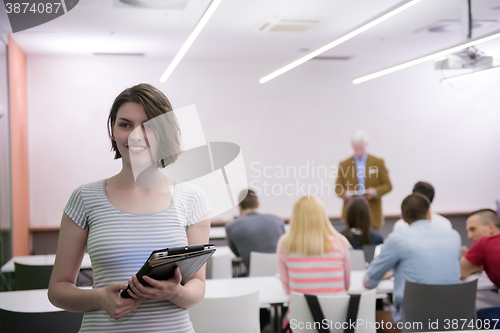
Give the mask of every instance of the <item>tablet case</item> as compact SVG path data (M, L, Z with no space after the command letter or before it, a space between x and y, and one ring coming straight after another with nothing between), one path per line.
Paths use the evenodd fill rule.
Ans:
M213 246L213 244L207 244L205 245L198 245L172 248L153 251L148 259L137 273L136 275L140 283L145 286L151 286L142 277L146 275L156 280L167 280L174 276L175 267L179 267L182 277L181 285L185 285L191 278L212 255L216 250L216 248L205 250L205 247L209 246ZM125 298L132 298L127 291L131 286L121 292L121 296ZM156 253L157 254L161 255L161 253L168 253L160 259L153 259ZM160 261L167 261L164 263L157 263Z

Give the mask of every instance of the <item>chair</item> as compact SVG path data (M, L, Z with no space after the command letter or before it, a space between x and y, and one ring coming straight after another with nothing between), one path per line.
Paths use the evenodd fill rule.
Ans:
M430 285L410 282L406 281L404 296L402 304L402 322L408 325L403 327L403 332L439 331L460 330L464 320L468 325L471 320L475 320L476 316L475 306L477 286L477 280L469 282L447 285ZM451 325L453 319L458 320L458 328L453 329ZM429 327L429 322L434 322L438 320L438 327ZM420 321L424 327L415 327L410 323L419 323ZM451 322L446 326L446 318ZM465 329L471 329L464 325Z
M335 324L340 325L346 321L350 295L328 296L318 295L318 301L324 315L328 322L332 321L333 325L329 327L331 332L338 332L342 333L345 330L340 326L335 326ZM359 324L354 333L376 333L375 318L376 290L371 290L361 294L357 319ZM292 292L290 295L290 311L289 316L291 327L293 333L317 333L317 329L312 329L293 327L291 323L314 323L313 317L307 303L306 299L303 294ZM360 324L363 319L365 324Z
M371 263L371 262L374 258L375 250L377 245L373 245L369 244L371 245L363 245L363 250L366 263Z
M84 313L77 313L62 311L35 313L14 312L2 309L0 309L0 332L5 333L20 333L43 332L66 332L70 333L79 331Z
M17 290L47 289L48 287L52 271L53 265L42 266L38 265L26 265L14 262L15 272L15 285Z
M253 250L250 254L250 259L249 276L252 277L270 276L274 276L278 273L277 264L277 257L275 253L267 253L253 252Z
M198 304L188 309L190 318L196 333L216 333L227 332L250 333L256 333L260 332L259 314L259 291L233 297L205 298Z
M350 251L351 267L351 271L362 270L366 270L365 257L364 251L362 250L358 250L352 249Z
M221 255L216 255L212 256L209 260L211 264L211 279L223 279L232 278L232 264L231 255L228 253Z

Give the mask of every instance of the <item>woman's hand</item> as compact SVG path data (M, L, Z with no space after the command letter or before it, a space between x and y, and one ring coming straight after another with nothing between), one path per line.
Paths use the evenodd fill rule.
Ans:
M131 290L128 291L131 297L140 300L167 300L175 302L179 295L180 289L183 288L180 284L182 277L179 268L177 267L174 272L174 276L170 279L161 281L153 279L147 276L143 276L144 281L151 285L152 287L142 286L135 274L129 282Z
M127 283L114 283L104 288L101 294L100 301L101 308L109 315L114 319L118 320L126 316L135 310L143 301L139 299L132 299L124 298L120 296L120 292L128 287Z

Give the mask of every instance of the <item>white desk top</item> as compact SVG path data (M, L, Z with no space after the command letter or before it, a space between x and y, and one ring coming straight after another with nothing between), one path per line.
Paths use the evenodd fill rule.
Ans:
M259 291L259 297L260 305L263 306L274 303L284 303L288 302L288 296L283 289L279 278L273 276L269 277L240 278L207 280L205 297L209 298L213 298L235 296L254 291ZM47 298L47 289L41 290L16 291L8 292L0 292L0 308L12 311L25 312L51 312L60 310L52 305ZM351 274L351 285L349 289L349 293L358 293L366 291L362 284L363 271L353 271ZM389 280L383 280L377 288L377 295L393 292L393 281ZM486 290L495 288L493 284L483 276L479 276L478 285L478 290Z
M14 257L2 266L0 272L3 273L12 273L15 271L14 266L14 262L29 265L53 265L55 261L55 253L50 255L40 255L24 256ZM90 259L88 253L85 253L84 257L82 262L81 269L92 269Z
M280 280L273 276L268 277L246 277L242 278L220 279L206 280L205 298L215 298L236 296L259 290L259 301L261 305L265 305L273 303L283 303L288 302L288 296L283 289Z
M62 311L62 309L53 306L48 299L47 293L48 289L41 289L39 290L11 291L9 292L0 292L0 308L6 310L17 312L23 312L27 313L36 312L51 312ZM82 289L88 289L92 287L82 287Z
M288 302L288 296L283 288L280 279L271 275L270 277L237 278L229 279L222 279L206 280L206 287L205 298L214 298L235 296L254 291L260 291L259 298L261 305L265 305L273 303L283 303ZM364 287L362 281L365 271L351 271L351 281L349 293L361 293L368 290ZM383 280L377 289L377 294L383 294L392 292L393 288L393 281L389 280Z

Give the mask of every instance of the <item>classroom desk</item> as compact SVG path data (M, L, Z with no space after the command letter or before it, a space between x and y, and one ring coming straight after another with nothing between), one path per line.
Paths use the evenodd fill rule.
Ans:
M54 265L55 259L55 254L51 254L49 255L40 255L24 256L14 257L2 266L0 270L1 273L13 273L15 269L14 262L15 262L27 265ZM82 262L81 269L92 269L90 259L88 253L85 253Z
M281 323L282 313L282 306L288 302L288 296L283 289L279 278L273 276L268 277L239 278L210 280L206 280L206 288L205 297L210 298L214 298L235 296L255 291L259 291L259 302L261 308L272 307L275 326L276 327ZM47 312L60 311L60 309L53 306L49 301L47 297L47 289L36 290L0 292L0 308L11 311L26 312ZM362 282L364 271L353 271L351 274L351 284L349 289L349 293L361 293L367 290L363 286ZM393 291L393 281L389 280L383 280L377 288L377 296L382 296ZM478 290L492 290L497 289L486 276L481 275L478 277Z
M50 312L63 311L63 310L52 305L48 299L47 293L48 289L40 289L38 290L28 290L18 291L0 292L0 308L6 310L16 312L33 313ZM79 287L82 289L89 289L92 287Z

